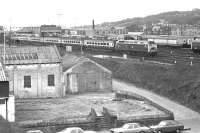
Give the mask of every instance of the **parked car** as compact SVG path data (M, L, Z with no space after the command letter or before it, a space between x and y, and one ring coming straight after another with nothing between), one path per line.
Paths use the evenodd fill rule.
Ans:
M44 133L40 130L28 130L30 131L26 131L26 133Z
M184 125L181 123L177 121L173 120L163 120L165 121L161 121L158 125L152 126L149 127L156 133L162 133L175 132L179 132L184 129Z
M151 131L152 130L148 127L142 125L138 123L128 123L124 124L121 128L116 128L110 129L110 133L150 133Z
M85 131L82 129L78 127L71 127L67 128L59 132L56 133L97 133L94 131Z

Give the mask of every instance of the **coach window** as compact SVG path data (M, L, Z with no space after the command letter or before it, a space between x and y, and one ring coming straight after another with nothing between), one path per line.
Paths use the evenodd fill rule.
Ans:
M24 76L24 88L31 88L31 76Z
M52 74L50 75L48 75L48 86L55 86L55 84L54 75Z

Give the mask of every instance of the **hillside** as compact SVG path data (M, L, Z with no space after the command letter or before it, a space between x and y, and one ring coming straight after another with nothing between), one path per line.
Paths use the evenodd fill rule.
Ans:
M167 97L182 104L191 108L199 112L200 112L200 75L199 77L200 70L198 65L196 66L187 66L182 64L178 64L173 66L167 66L150 63L140 62L135 62L128 60L111 59L107 59L91 58L100 64L111 70L113 72L113 76L114 78L126 81L133 83L138 86L152 91L159 94Z
M158 14L148 16L141 18L143 17L132 18L128 18L120 21L114 22L106 22L100 25L106 26L110 25L113 26L123 26L130 27L131 25L140 24L150 24L159 22L160 20L164 20L169 23L172 24L200 24L200 9L194 9L190 11L176 11L166 12Z

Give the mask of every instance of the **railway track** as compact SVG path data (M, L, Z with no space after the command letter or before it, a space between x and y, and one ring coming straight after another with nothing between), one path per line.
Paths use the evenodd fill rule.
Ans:
M148 60L163 62L164 63L181 63L193 65L194 64L200 64L200 55L196 54L194 54L190 49L174 48L176 49L172 48L161 48L158 50L158 54L157 56L152 58L146 57L144 58Z
M195 54L189 49L184 49L178 48L180 49L168 48L160 48L158 52L157 56L152 57L150 56L144 55L143 53L131 54L128 55L128 58L136 58L136 59L152 61L163 63L177 64L180 63L190 65L200 64L200 55L196 54ZM86 52L84 53L88 53L94 55L102 55L117 56L122 57L123 55L122 53L112 52L93 51L92 51Z

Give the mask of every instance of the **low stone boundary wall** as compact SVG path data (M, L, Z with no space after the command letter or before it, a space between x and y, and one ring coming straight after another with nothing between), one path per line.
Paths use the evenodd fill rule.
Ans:
M101 118L105 118L100 121L98 120L99 118L96 113L95 109L91 108L89 115L72 118L58 118L54 120L44 121L34 121L36 122L30 121L22 122L18 123L19 126L26 129L32 129L49 128L53 128L57 131L59 131L65 128L70 127L80 127L85 130L98 130L106 124L106 127L109 128L119 127L125 123L132 122L137 122L146 125L151 125L156 124L163 120L173 120L174 118L173 112L170 111L161 106L146 98L140 95L133 93L125 91L116 91L115 94L115 100L130 99L138 100L147 102L151 105L164 112L164 114L158 115L151 115L135 116L127 118L119 119L113 110L103 107L103 110Z
M128 118L123 120L117 120L117 124L114 125L117 125L117 127L123 125L124 123L131 122L138 122L142 124L149 125L156 124L163 120L174 120L174 116L173 112L172 112L161 106L148 99L147 98L137 94L125 91L116 91L115 96L116 100L127 99L134 99L148 102L149 105L150 103L150 105L155 107L165 113L165 115L151 115L131 117ZM112 115L112 113L108 114L111 115ZM106 112L110 112L109 110ZM115 114L114 115L115 117Z
M25 129L41 129L43 127L55 128L56 131L58 131L68 127L81 127L81 128L86 130L90 129L95 130L96 126L96 118L97 116L95 111L92 107L91 109L91 113L90 111L89 115L79 117L69 118L64 118L64 117L51 120L46 121L42 120L34 121L28 121L20 122L19 121L18 126Z

